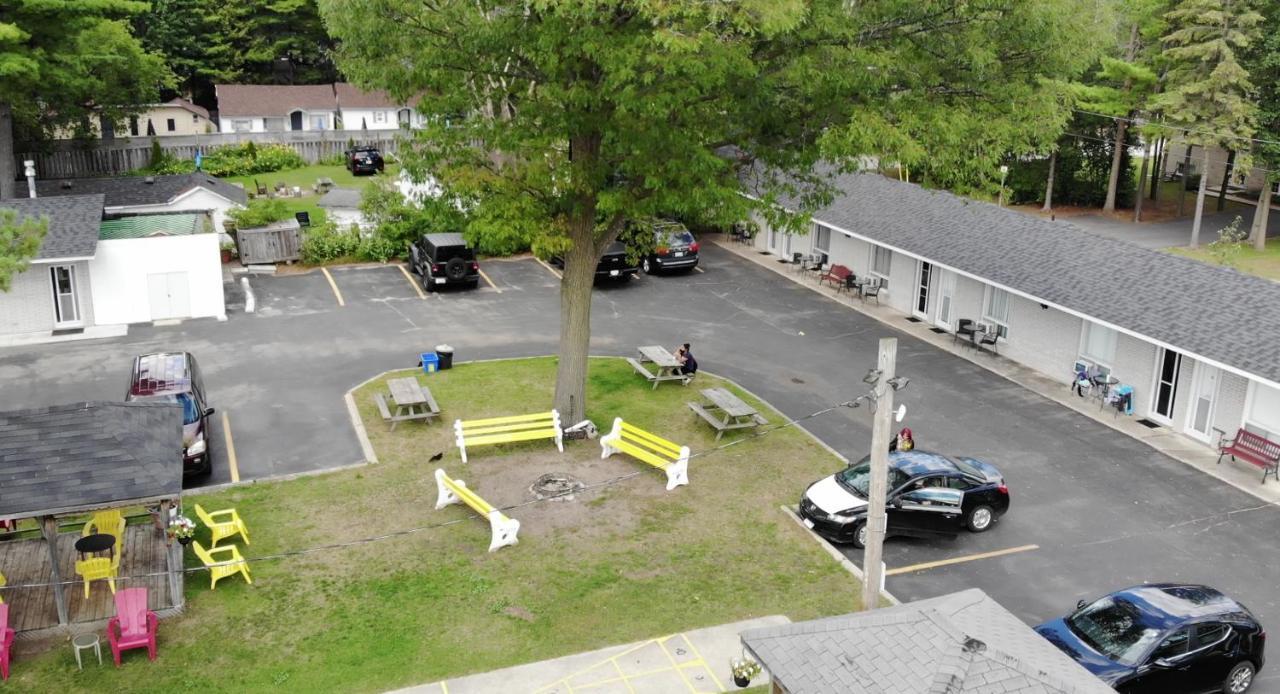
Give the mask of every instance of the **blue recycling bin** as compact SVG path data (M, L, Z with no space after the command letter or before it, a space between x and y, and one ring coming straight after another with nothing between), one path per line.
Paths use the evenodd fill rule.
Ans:
M423 373L430 374L439 370L439 358L436 353L432 352L420 353L420 365L423 369Z

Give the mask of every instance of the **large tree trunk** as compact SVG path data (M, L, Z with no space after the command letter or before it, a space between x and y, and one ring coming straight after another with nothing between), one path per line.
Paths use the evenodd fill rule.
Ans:
M1103 212L1115 212L1117 192L1123 155L1126 143L1125 139L1128 125L1128 118L1133 115L1131 111L1122 119L1116 119L1116 132L1113 144L1113 154L1106 197ZM1138 27L1136 23L1131 26L1131 32L1125 56L1126 61L1131 62L1135 59L1138 42ZM1132 79L1125 79L1121 90L1126 94L1132 90Z
M6 199L15 197L16 184L15 186L16 175L14 156L12 112L10 103L0 101L0 199Z
M1154 166L1151 174L1149 187L1150 191L1149 196L1152 201L1158 200L1158 185L1167 162L1168 148L1166 139L1162 137L1157 139Z
M596 263L594 209L590 215L576 213L570 224L571 248L566 252L560 290L560 334L554 403L565 426L581 421L585 415L585 391L589 353L591 301Z
M1207 173L1209 161L1209 149L1207 146L1202 148L1204 153L1203 156L1203 165L1197 194L1195 212L1190 243L1190 247L1192 250L1199 248L1199 239L1207 187Z
M1184 215L1185 203L1186 181L1191 174L1190 170L1191 156L1193 145L1187 143L1184 155L1184 163L1182 171L1182 176L1180 180L1178 206L1177 216L1180 217ZM1202 182L1205 177L1202 175Z
M1055 176L1057 149L1056 149L1051 152L1049 162L1048 175L1044 200L1042 211L1052 211L1052 199L1055 182Z
M1152 155L1152 142L1148 141L1144 145L1144 153L1135 197L1134 218L1135 223L1140 222L1143 200L1142 185L1146 178L1147 169L1149 160Z
M1254 228L1252 234L1253 249L1260 251L1265 250L1267 231L1269 221L1270 207L1274 182L1264 178L1264 183L1255 212Z
M1217 211L1223 211L1225 207L1227 188L1232 172L1236 156L1236 150L1229 150L1228 159L1225 166L1219 194L1216 207Z

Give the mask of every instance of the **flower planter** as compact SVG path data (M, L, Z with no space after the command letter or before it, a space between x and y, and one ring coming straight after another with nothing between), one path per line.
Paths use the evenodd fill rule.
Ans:
M750 684L750 679L742 677L734 676L734 684L740 688L747 688Z
M221 249L220 253L221 255L221 260L222 264L226 264L231 262L234 258L232 249Z
M176 539L178 540L179 544L185 546L191 543L193 538L187 537L180 537Z

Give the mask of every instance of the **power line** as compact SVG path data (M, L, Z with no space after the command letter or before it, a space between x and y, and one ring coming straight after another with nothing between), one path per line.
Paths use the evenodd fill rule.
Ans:
M470 513L464 517L429 525L419 526L351 540L265 555L243 558L239 561L218 562L214 566L229 566L279 560L362 545L437 529L470 521L474 519L487 520L478 514ZM856 407L856 400L850 400L818 410L809 414L752 432L747 436L703 450L691 453L689 459L705 456L845 407ZM562 491L496 509L502 513L571 495L614 486L648 472L642 469L589 485ZM82 583L82 579L40 582L6 585L3 590L22 588L51 587L57 585L69 586ZM114 581L127 581L168 576L171 572L165 571L115 577ZM198 566L181 568L180 573L194 573L208 570L213 567Z
M1098 116L1126 122L1137 125L1156 125L1165 129L1195 133L1217 138L1221 140L1238 140L1276 145L1280 145L1280 141L1271 140L1226 134L1167 124L1160 121L1132 118L1117 116L1075 108L1072 108L1074 112L1084 114Z

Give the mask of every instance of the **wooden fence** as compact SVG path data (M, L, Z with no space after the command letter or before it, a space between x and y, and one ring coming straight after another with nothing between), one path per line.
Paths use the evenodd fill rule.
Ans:
M273 143L292 147L309 165L341 153L351 144L376 146L385 154L398 152L402 135L399 131L372 132L358 131L325 131L300 133L217 133L192 136L156 137L162 149L176 158L191 160L199 150L206 155L216 148L251 141L262 144ZM148 166L151 162L151 138L130 138L96 142L92 147L73 141L56 141L39 150L15 153L15 170L20 178L24 169L22 162L29 159L36 162L37 177L41 179L83 178L121 174Z
M235 233L239 256L243 264L267 264L285 261L290 262L300 259L301 237L301 228L295 223L279 224L264 228L239 230Z

